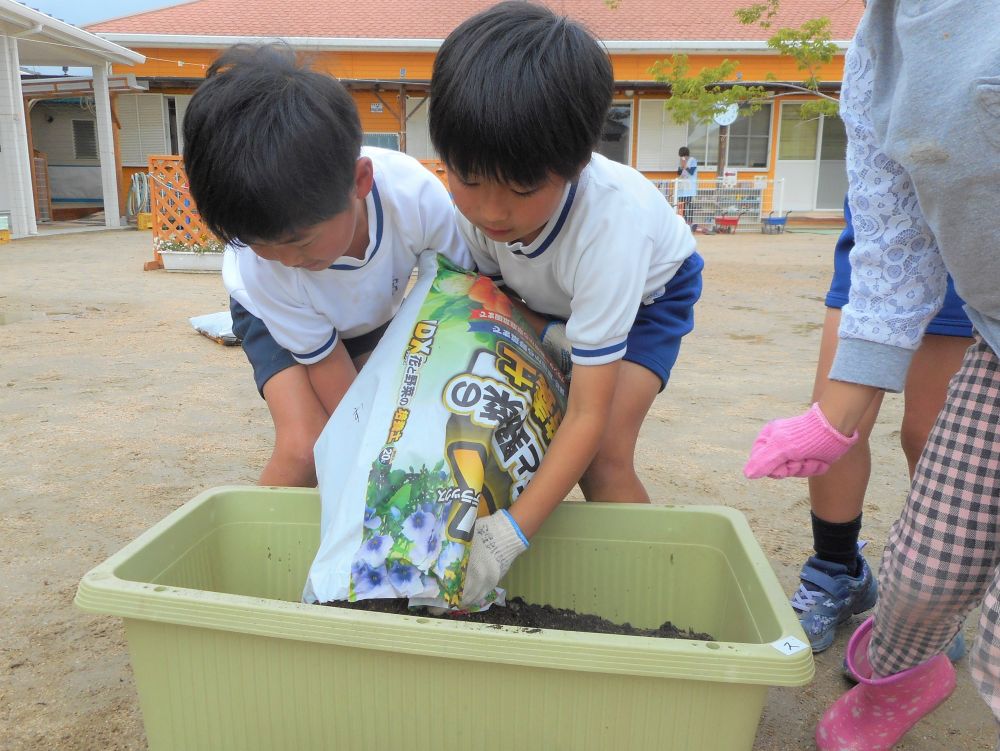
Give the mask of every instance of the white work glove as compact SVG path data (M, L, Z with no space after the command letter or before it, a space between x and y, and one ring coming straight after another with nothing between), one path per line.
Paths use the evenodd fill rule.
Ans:
M559 321L550 321L542 331L540 338L544 350L567 379L571 374L573 365L571 356L572 346L566 336L566 324Z
M507 510L502 509L489 516L478 519L475 524L473 540L467 567L460 607L473 607L480 603L498 584L501 578L506 574L516 557L529 548L529 542Z

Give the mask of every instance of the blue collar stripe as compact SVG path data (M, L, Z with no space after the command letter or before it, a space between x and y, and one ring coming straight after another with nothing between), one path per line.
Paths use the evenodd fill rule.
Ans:
M578 183L574 182L571 186L565 203L555 225L552 230L540 246L534 251L528 254L520 250L512 251L518 255L522 255L528 258L535 258L546 250L552 243L558 235L565 222L573 204Z
M627 340L624 340L617 344L598 349L590 350L572 347L572 354L581 357L598 357L614 353L625 349L627 345Z
M338 333L336 329L334 329L330 339L322 346L313 352L305 354L295 354L294 357L298 360L306 360L314 358L333 346L336 342L338 337Z
M362 264L357 266L345 264L333 264L328 268L335 270L354 270L362 268L366 265L374 258L380 247L383 234L383 211L378 189L376 184L373 181L372 188L372 193L376 216L376 234L375 245L370 255Z

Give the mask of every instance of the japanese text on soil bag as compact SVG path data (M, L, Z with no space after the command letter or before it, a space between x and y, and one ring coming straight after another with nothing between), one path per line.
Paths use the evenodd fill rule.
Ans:
M432 283L417 284L403 308L352 389L364 390L367 375L380 372L368 423L358 430L336 412L316 447L324 515L343 523L324 526L320 549L306 591L327 600L409 597L412 603L458 606L475 520L512 504L536 472L566 408L566 384L542 354L541 345L502 292L489 279L456 268L440 257ZM345 459L344 446L371 446L372 430L381 446L364 458L359 449ZM315 590L319 580L336 583L324 596ZM361 484L360 471L367 474L363 499L353 498ZM353 548L348 565L337 564L345 547ZM477 606L483 609L503 594L497 590ZM360 547L351 533L361 519ZM339 470L338 482L323 480ZM350 571L346 579L333 569ZM395 367L397 378L384 377ZM329 443L330 463L324 462Z

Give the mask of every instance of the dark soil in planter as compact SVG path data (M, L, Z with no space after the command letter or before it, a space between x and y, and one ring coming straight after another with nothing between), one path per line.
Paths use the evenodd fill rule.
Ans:
M512 626L531 632L547 629L607 634L629 635L659 638L675 638L708 641L714 641L712 635L679 629L668 621L655 629L637 628L628 623L617 624L599 616L551 606L527 603L520 597L509 598L506 606L494 606L485 612L432 614L427 608L410 608L405 599L376 599L353 602L339 601L324 603L329 606L374 612L437 618L499 626Z

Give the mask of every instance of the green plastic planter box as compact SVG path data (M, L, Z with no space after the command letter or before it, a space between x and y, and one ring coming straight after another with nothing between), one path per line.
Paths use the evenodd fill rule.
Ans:
M800 686L813 678L813 660L792 610L741 513L725 508L563 503L504 580L510 594L652 628L665 620L716 636L716 643L500 627L300 604L302 585L318 544L319 498L315 491L231 487L211 490L189 502L84 577L75 599L79 608L123 617L149 745L153 751L248 751L509 749L741 751L751 749L768 686Z

